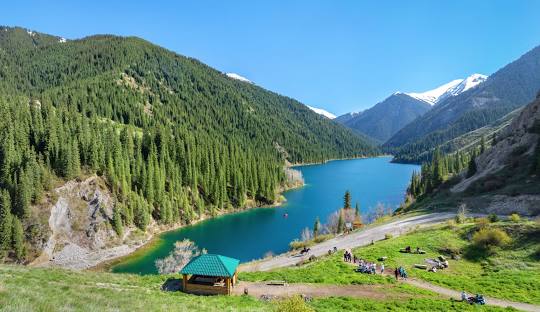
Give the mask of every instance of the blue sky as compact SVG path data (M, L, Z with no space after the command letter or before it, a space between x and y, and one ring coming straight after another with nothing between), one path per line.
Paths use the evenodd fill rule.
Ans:
M371 106L395 91L425 91L456 78L462 78L473 73L490 74L540 44L540 1L531 0L437 1L232 1L103 1L9 1L3 4L0 13L0 25L19 26L72 39L98 33L138 36L184 55L194 57L224 72L236 72L266 88L297 99L306 104L326 109L337 114L360 110Z

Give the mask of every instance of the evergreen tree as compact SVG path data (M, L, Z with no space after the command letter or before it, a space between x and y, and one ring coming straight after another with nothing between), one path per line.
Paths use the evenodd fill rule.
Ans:
M26 253L24 242L24 232L23 227L21 222L17 217L13 217L12 220L13 220L12 231L12 248L14 252L15 256L15 258L19 261L23 261Z
M317 217L314 224L313 231L313 236L315 239L318 235L320 230L320 221L318 217Z
M12 242L12 223L13 225L11 210L11 201L9 193L7 190L0 190L0 257L8 250L11 248Z
M477 168L476 164L475 157L471 157L471 159L470 159L467 171L467 178L471 177L477 172Z
M118 205L114 207L113 212L113 217L112 221L113 227L118 236L121 237L123 236L123 224L121 214L121 207L122 206Z
M355 216L356 218L360 217L360 211L359 204L360 203L356 202L355 207Z
M344 198L344 209L351 209L351 195L348 189L345 193Z

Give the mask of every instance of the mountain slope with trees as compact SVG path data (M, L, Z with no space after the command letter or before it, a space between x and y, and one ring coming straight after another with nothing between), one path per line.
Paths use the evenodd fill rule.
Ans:
M504 67L492 75L483 83L457 96L449 98L437 104L434 108L424 115L418 118L402 129L385 143L385 148L394 153L396 161L409 162L416 162L428 159L434 148L461 135L487 125L516 109L525 105L533 99L540 86L540 47L536 47L515 61ZM427 156L418 156L427 151Z
M0 176L0 212L3 216L0 228L3 256L24 261L26 250L41 247L44 242L29 244L34 237L42 236L47 229L47 221L36 217L35 207L50 198L49 192L64 181L95 173L105 180L115 199L113 215L108 219L119 235L124 227L136 226L144 230L152 220L165 224L187 223L196 218L222 210L245 207L248 202L259 205L273 203L280 188L286 184L285 163L318 162L333 158L377 155L378 150L347 129L318 115L297 101L231 78L191 58L181 56L138 38L101 35L75 40L68 40L19 28L0 27Z
M435 150L431 161L424 164L420 172L413 175L408 191L407 200L402 210L413 209L421 209L438 210L453 207L464 204L471 210L500 214L518 213L528 215L540 215L540 136L540 92L535 101L526 106L511 122L508 126L499 132L495 138L489 142L483 137L479 143L468 148L451 154L443 155L439 149Z

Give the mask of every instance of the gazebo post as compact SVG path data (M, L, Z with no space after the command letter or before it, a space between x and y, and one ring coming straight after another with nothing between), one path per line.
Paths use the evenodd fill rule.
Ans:
M231 278L229 277L226 278L227 294L230 295L231 293Z
M187 290L187 274L183 274L183 291L186 292Z

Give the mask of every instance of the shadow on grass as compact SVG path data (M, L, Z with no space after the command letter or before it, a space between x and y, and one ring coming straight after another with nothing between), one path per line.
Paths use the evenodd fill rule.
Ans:
M182 290L182 279L168 278L161 287L161 290L166 291L172 291L170 292L178 291Z
M463 257L468 260L475 262L478 262L487 260L493 253L488 249L472 244L469 245L463 248Z

